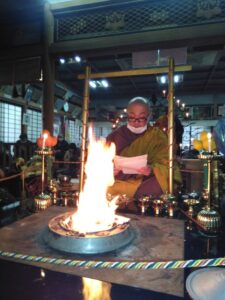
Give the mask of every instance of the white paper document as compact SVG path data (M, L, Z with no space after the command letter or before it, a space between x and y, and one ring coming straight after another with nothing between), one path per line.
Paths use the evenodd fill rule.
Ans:
M114 160L115 168L121 170L125 174L141 174L137 171L141 168L147 166L147 154L144 155L131 157L115 156Z

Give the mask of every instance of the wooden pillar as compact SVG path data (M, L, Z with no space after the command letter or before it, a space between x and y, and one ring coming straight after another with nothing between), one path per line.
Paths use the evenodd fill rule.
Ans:
M44 5L44 44L43 67L43 101L42 105L43 125L43 129L46 129L53 133L54 109L54 91L55 69L55 63L53 57L49 53L49 45L53 42L54 30L54 18L52 12L51 12L49 3L46 1Z

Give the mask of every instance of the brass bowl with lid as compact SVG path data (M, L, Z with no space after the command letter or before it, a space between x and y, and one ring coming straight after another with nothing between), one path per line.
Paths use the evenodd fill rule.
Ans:
M220 230L221 226L221 218L219 214L216 210L211 209L210 207L206 207L198 213L197 218L198 223L203 227L205 232L211 234L216 233Z

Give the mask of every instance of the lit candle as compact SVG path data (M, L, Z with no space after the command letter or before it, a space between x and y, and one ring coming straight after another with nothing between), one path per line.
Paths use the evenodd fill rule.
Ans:
M208 151L211 152L211 135L212 137L211 133L209 133L207 134L208 142Z
M160 211L158 205L156 205L155 210L155 215L158 216Z
M48 134L46 133L43 134L43 139L42 150L46 149L45 148L46 140L48 138Z
M171 205L169 208L169 217L173 217L173 213L175 213L173 211L173 207Z

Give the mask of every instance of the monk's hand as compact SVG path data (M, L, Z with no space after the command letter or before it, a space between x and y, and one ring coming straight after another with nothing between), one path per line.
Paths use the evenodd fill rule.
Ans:
M143 167L138 170L139 173L145 176L149 176L151 174L151 170L150 166L145 166L147 167Z
M118 174L120 171L120 169L114 167L113 173L114 171L114 176L118 175Z

